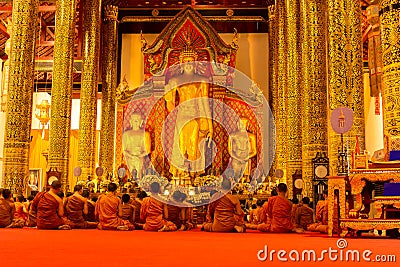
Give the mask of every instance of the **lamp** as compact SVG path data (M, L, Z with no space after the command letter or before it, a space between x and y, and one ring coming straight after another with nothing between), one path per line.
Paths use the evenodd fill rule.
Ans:
M36 105L36 112L35 117L39 120L42 127L42 135L43 137L45 126L49 123L50 119L50 108L51 106L47 99L43 99L40 104Z

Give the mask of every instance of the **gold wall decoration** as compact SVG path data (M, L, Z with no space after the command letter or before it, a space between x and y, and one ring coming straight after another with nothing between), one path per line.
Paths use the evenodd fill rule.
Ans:
M303 194L309 196L313 196L313 186L312 182L313 176L313 168L312 159L316 156L317 152L328 152L327 121L327 85L326 80L327 76L326 65L326 18L326 13L327 7L325 1L313 0L302 0L300 5L302 18L301 18L303 34L304 38L302 44L302 66L301 70L302 80L302 115L302 141L303 145L302 156L302 177L304 181Z
M278 92L277 96L279 104L277 108L276 125L276 136L277 140L276 147L276 168L284 171L283 178L280 182L286 182L287 154L287 119L286 115L287 111L287 71L286 73L287 65L286 66L287 58L287 46L286 25L287 27L286 18L286 9L284 0L279 0L276 4L276 9L275 16L277 20L277 60L278 82L277 80L278 88Z
M104 170L104 174L113 173L114 159L114 146L116 111L116 99L117 77L117 61L118 41L117 36L118 32L118 23L117 19L118 15L118 7L109 5L103 9L102 40L102 53L101 57L102 71L102 103L101 120L99 164Z
M287 166L287 182L290 197L292 193L292 176L297 170L301 171L302 165L302 124L301 103L302 99L301 94L301 89L302 85L300 82L301 61L300 38L300 0L294 0L286 5L287 11L287 62L287 100L288 104L287 109Z
M350 150L354 149L356 141L358 135L361 151L364 150L365 127L364 122L364 99L363 76L362 48L361 15L361 5L359 1L346 0L342 1L328 0L328 60L329 72L328 76L329 96L329 110L328 118L335 108L343 106L353 109L354 115L354 120L352 128L348 133L344 134L344 145ZM329 154L331 174L337 174L338 156L338 148L341 144L340 135L335 133L329 126Z
M400 136L400 86L399 82L400 76L400 35L399 31L400 17L399 19L400 9L392 9L392 4L398 4L398 1L390 0L382 0L380 6L381 36L382 46L383 68L383 74L382 78L383 82L383 104L384 130L384 134L388 136Z
M271 110L274 120L276 120L278 113L277 114L278 102L278 88L277 51L277 20L275 16L275 5L268 6L268 14L269 22L268 20L269 42L269 99L269 106ZM277 161L275 157L276 137L276 129L274 126L271 131L272 135L269 139L269 146L270 150L268 156L270 160L273 160L270 171L269 176L273 176L275 174Z
M75 29L75 24L76 0L57 0L56 21L56 33L54 52L54 61L52 87L51 97L52 107L50 129L50 143L48 159L48 164L49 168L56 168L61 174L62 191L68 191L69 187L68 171L70 143L71 113L72 99L73 67L74 51Z
M32 113L33 81L35 41L37 26L38 0L14 0L12 12L13 16L13 29L11 35L11 52L9 58L10 62L9 75L9 84L7 98L7 113L4 146L4 161L3 171L4 175L3 186L11 189L14 194L20 194L24 193L26 182L29 176L29 157L31 121Z
M99 29L101 14L100 10L101 2L100 0L88 0L84 2L83 31L83 48L82 46L83 62L81 85L79 139L79 145L78 158L79 164L82 169L82 174L79 179L86 181L89 176L94 176L95 160L96 122L98 79L98 63L100 40L100 33Z

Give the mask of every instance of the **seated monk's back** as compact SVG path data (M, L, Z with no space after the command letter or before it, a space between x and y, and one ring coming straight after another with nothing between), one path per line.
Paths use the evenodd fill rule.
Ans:
M308 225L309 225L313 223L313 218L314 212L309 206L305 204L297 208L296 215L296 222L297 226L302 228L306 230Z
M92 222L96 222L95 215L95 205L96 203L89 200L87 201L88 207L88 214L84 214L84 220L87 221Z
M37 210L40 199L43 197L46 192L39 192L34 198L30 204L28 210L28 215L27 226L30 227L35 227L37 224Z
M220 227L225 228L232 228L236 225L237 221L234 215L236 206L239 201L236 197L230 194L226 194L218 200L217 199L217 203L215 207L214 216L214 223L217 223ZM216 230L214 231L219 231L218 226ZM238 214L241 216L244 214Z
M2 198L0 200L0 228L3 228L11 224L12 220L12 216L11 218L13 208L12 207L11 202Z
M126 203L122 203L122 214L121 219L125 220L129 220L132 224L134 222L135 208L133 205Z
M144 221L140 220L140 215L141 205L142 205L140 201L136 199L132 199L134 200L131 200L130 204L134 206L135 207L135 211L134 218L135 223L144 223Z
M40 229L56 229L60 226L64 224L63 220L58 215L58 210L59 204L57 200L49 193L45 193L41 199L39 201L37 209L37 227Z
M169 204L167 205L168 211L168 216L167 220L172 222L176 225L178 229L181 227L181 223L180 216L181 208L178 206L173 205Z
M108 193L104 195L101 195L96 203L96 212L99 216L100 227L104 226L107 228L115 228L119 226L120 224L120 220L117 215L118 213L118 206L121 205L121 200L116 196L112 193Z
M293 229L292 216L292 205L290 201L283 197L279 196L274 196L269 198L268 203L268 209L267 216L271 221L271 232L289 232Z
M84 221L83 214L84 202L76 196L72 195L66 199L66 201L64 205L65 209L65 214L67 218L71 221L75 223L83 223Z

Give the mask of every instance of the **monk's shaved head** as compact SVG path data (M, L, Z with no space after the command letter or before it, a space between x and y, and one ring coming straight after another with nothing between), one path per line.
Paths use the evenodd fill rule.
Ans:
M110 183L108 186L108 191L111 192L115 192L117 189L117 185L114 183Z
M57 190L61 188L61 182L58 180L56 180L52 182L51 187L52 189Z
M278 192L281 192L286 193L287 191L287 185L283 183L280 183L278 186Z

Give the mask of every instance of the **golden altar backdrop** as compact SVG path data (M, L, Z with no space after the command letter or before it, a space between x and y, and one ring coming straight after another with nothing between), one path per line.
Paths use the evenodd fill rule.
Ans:
M259 122L264 120L260 103L254 95L251 106L239 94L226 89L233 86L233 72L229 69L224 70L215 65L221 63L228 67L235 68L237 45L236 35L230 45L226 44L210 25L192 8L188 7L179 13L150 45L143 38L144 68L145 83L137 89L118 90L119 103L124 105L124 114L123 131L130 129L128 118L133 114L139 114L147 120L143 130L150 133L152 142L151 147L151 155L145 164L148 168L150 161L158 173L171 177L169 163L165 156L170 152L163 150L162 137L162 127L165 119L168 115L164 98L159 98L164 94L165 86L173 75L175 65L179 65L182 51L190 49L196 52L196 61L201 62L198 66L197 73L209 79L210 88L208 92L208 98L219 100L223 105L216 105L212 107L213 113L213 140L215 156L210 166L204 172L219 170L223 171L227 168L230 156L228 150L228 132L233 132L237 130L238 118L244 117L249 119L248 132L254 134L257 140L257 157L251 160L251 169L256 169L258 160L263 158L261 131ZM166 142L174 142L173 130L168 123L165 130L167 137ZM250 90L256 91L257 85L249 83L242 86L243 91ZM235 117L227 116L226 107L234 111ZM173 145L171 143L165 147L167 151ZM220 124L216 122L224 122L225 130Z

